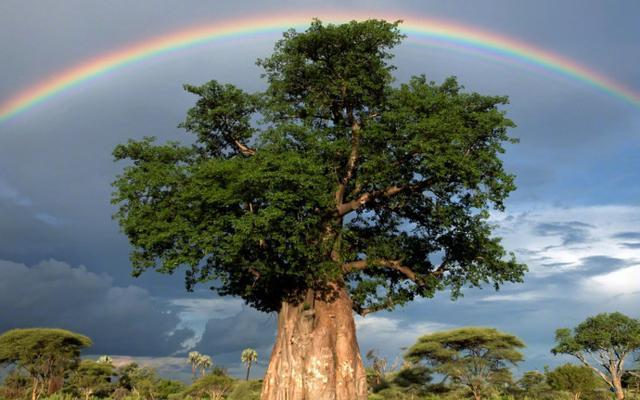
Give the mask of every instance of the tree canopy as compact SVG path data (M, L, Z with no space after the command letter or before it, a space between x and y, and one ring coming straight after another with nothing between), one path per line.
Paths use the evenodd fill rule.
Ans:
M491 209L503 210L505 197L514 189L513 176L505 171L500 156L506 143L516 142L506 132L514 125L499 107L507 103L507 97L467 93L454 77L437 84L419 75L400 85L394 84L391 50L404 39L396 23L374 20L335 25L314 21L305 32L287 31L270 57L258 61L268 85L265 91L251 94L233 85L212 81L200 86L185 85L186 90L198 97L181 126L195 137L195 144L157 143L151 137L117 146L113 153L116 160L130 160L114 184L113 203L120 205L116 217L134 248L131 258L136 276L151 268L166 274L185 267L187 289L206 281L220 294L239 296L259 310L278 311L282 301L298 302L307 291L325 292L333 281L343 283L350 292L354 310L362 314L403 304L417 296L431 297L437 291L448 287L455 298L464 287L520 281L526 268L506 253L487 220Z
M552 354L567 354L575 357L586 366L590 368L603 379L616 394L618 399L625 399L621 381L625 371L625 362L629 356L640 349L640 321L618 312L613 313L603 313L588 318L573 329L564 328L556 330L556 340L557 344L552 350Z
M91 340L86 336L63 329L31 328L27 329L16 329L10 330L0 335L0 365L14 364L18 369L26 371L32 379L32 399L36 399L43 391L47 390L52 379L64 376L65 371L76 368L80 361L80 353L82 348L91 346Z
M547 379L550 386L554 389L571 393L574 400L579 400L582 395L594 390L598 387L598 379L594 373L589 367L571 364L565 364L547 373Z
M480 399L483 392L491 383L502 381L506 374L510 376L509 367L523 360L523 357L519 350L525 346L523 342L515 336L501 332L493 328L475 327L466 327L421 336L414 345L409 348L405 355L406 360L416 363L424 362L436 372L468 387L476 399Z

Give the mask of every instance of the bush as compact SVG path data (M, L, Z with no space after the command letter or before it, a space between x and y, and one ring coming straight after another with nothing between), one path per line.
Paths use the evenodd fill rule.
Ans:
M259 400L262 386L262 381L238 381L233 389L227 398L227 400Z

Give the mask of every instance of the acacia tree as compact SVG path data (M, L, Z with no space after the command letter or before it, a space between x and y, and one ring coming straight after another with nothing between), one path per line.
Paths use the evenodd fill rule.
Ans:
M573 329L573 333L570 329L565 328L556 330L556 339L557 345L551 350L553 354L566 354L574 356L582 363L593 370L615 393L618 400L623 400L625 396L622 384L622 378L625 372L625 362L628 357L640 349L640 320L636 320L618 312L612 313L603 313L588 318Z
M209 282L218 294L239 296L256 309L278 313L278 332L263 387L262 398L361 400L367 398L366 376L355 334L353 311L363 315L405 304L417 296L430 297L448 287L455 298L464 287L520 281L526 268L505 252L487 221L490 208L502 210L504 200L514 188L513 176L504 171L500 157L504 143L514 142L506 133L513 124L499 108L507 97L465 93L453 77L438 85L421 76L394 87L390 51L403 38L397 23L370 20L329 26L315 20L305 32L287 31L270 58L259 60L269 87L262 93L249 94L232 85L212 81L202 86L184 86L199 98L181 126L196 136L194 145L158 144L150 137L115 147L115 160L131 160L115 183L114 203L121 205L116 217L133 246L132 259L134 276L150 269L169 274L184 266L188 290L200 282Z
M480 400L489 385L494 382L499 382L510 376L508 367L522 361L523 355L517 350L524 347L524 343L515 336L500 332L492 328L467 327L430 334L420 337L417 341L407 352L405 357L408 361L416 363L423 361L437 372L469 388L475 400Z
M32 381L31 392L31 399L35 400L48 391L53 381L57 378L63 377L66 372L74 369L79 365L81 349L92 344L91 340L86 336L62 329L28 328L30 329L14 329L6 332L0 336L0 365L14 364L18 369L27 372Z

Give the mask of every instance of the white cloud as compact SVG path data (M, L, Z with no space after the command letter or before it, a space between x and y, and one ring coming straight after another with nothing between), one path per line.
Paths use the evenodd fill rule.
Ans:
M586 292L591 293L609 295L626 295L640 293L640 265L636 265L608 273L591 277L584 280L582 284Z
M522 302L535 301L543 299L549 297L549 293L544 290L533 290L529 291L525 291L517 292L506 294L498 294L486 296L481 299L481 301L488 302L498 302L503 301L514 302Z
M369 350L377 350L382 356L393 358L400 354L404 348L408 347L415 343L418 337L427 334L455 327L452 325L431 321L410 321L399 319L385 317L377 315L369 315L365 317L356 317L356 328L361 351L365 353Z
M199 342L205 330L207 322L211 319L220 319L229 318L237 315L243 310L243 301L236 298L179 298L168 301L171 305L175 306L179 309L178 316L180 320L180 327L186 327L195 331L195 336L188 342L184 344L188 347L193 347Z
M623 245L624 241L613 236L620 233L640 230L640 207L624 206L591 206L567 208L544 206L530 210L495 215L492 221L499 225L498 234L503 237L506 248L515 252L521 261L526 262L530 270L529 274L537 277L578 270L583 260L589 257L603 256L625 260L629 262L640 259L640 249Z

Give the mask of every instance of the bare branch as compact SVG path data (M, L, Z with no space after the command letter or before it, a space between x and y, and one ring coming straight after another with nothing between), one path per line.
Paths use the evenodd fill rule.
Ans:
M238 140L234 138L233 143L235 146L243 155L248 156L252 156L256 154L256 150L253 148L247 146Z

